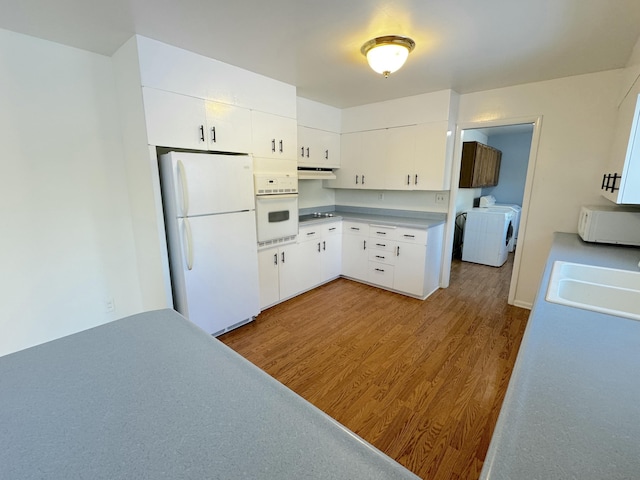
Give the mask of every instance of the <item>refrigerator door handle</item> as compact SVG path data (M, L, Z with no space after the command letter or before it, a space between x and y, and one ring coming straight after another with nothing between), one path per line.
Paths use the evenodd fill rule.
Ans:
M188 215L189 205L189 200L187 191L188 189L185 170L183 162L181 160L177 160L177 167L180 186L181 194L181 212L183 217L186 217Z
M186 261L186 265L188 270L192 270L193 266L193 254L192 233L189 221L186 217L183 220L183 243L184 253Z

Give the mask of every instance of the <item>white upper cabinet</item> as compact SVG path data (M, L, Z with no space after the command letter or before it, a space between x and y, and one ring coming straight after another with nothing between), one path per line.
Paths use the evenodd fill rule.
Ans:
M308 127L298 125L298 166L302 167L325 168L340 168L340 135L336 133Z
M209 101L205 101L207 133L207 139L211 150L230 152L247 153L251 151L251 115L249 110L241 107Z
M608 170L603 173L601 188L602 195L612 201L619 204L640 204L640 96L638 92L639 86L623 100L619 108L618 120L611 152L611 157Z
M296 87L189 51L144 37L136 36L141 81L142 85L245 108L258 110L292 118L296 118Z
M336 172L337 180L327 182L327 186L338 188L384 189L391 190L449 190L451 159L451 136L448 131L448 121L343 134L341 139L342 143L341 168Z
M449 190L450 186L454 137L447 121L442 121L417 125L415 129L416 144L414 161L415 177L414 190Z
M297 124L295 119L280 116L254 110L251 112L252 134L252 152L255 157L282 159L297 160Z
M184 148L202 150L207 150L206 119L204 103L202 99L177 94L149 88L143 88L143 97L148 140L148 144L159 146Z
M143 87L143 97L148 140L149 145L214 151L244 153L249 152L251 147L251 130L250 111L242 108L151 88Z

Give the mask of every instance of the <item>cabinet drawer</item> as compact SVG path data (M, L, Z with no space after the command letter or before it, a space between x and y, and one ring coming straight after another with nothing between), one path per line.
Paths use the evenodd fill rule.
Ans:
M394 226L385 225L369 224L369 234L372 239L376 238L383 239L388 239L393 240L397 239L397 233L398 227Z
M342 222L338 221L329 223L322 225L322 232L323 236L341 234L342 232Z
M396 242L390 241L386 239L382 239L374 237L372 237L369 241L368 245L371 250L386 252L390 253L395 251L397 244Z
M299 228L298 241L299 243L311 240L316 240L321 237L322 229L322 225L316 225L312 226L303 227Z
M389 251L376 249L370 249L369 252L369 258L368 256L370 262L377 262L382 263L388 265L395 265L396 259L396 253L394 248L393 251Z
M394 272L394 267L389 265L382 264L377 262L370 261L369 264L368 275L367 280L372 283L378 285L389 288L393 288Z
M356 235L369 236L369 224L359 222L343 221L342 224L342 232L345 234L351 234Z
M397 236L397 240L404 242L417 244L426 245L427 241L427 231L425 230L400 227L396 231Z

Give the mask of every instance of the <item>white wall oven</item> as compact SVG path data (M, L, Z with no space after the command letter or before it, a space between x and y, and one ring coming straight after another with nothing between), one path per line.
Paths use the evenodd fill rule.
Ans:
M288 174L254 174L254 181L256 200L256 222L258 246L263 247L294 241L298 233L298 193L297 176Z

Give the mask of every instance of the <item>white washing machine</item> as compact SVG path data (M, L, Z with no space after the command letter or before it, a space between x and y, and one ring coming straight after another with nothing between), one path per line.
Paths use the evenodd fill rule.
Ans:
M514 212L513 223L513 235L508 247L509 252L514 252L517 242L518 233L522 207L520 205L514 204L500 204L496 203L496 199L491 195L486 196L480 197L479 206L489 208L500 209Z
M462 260L465 261L499 267L506 262L509 251L509 245L512 241L514 212L508 209L474 208L466 212L467 216L464 229L462 253Z

